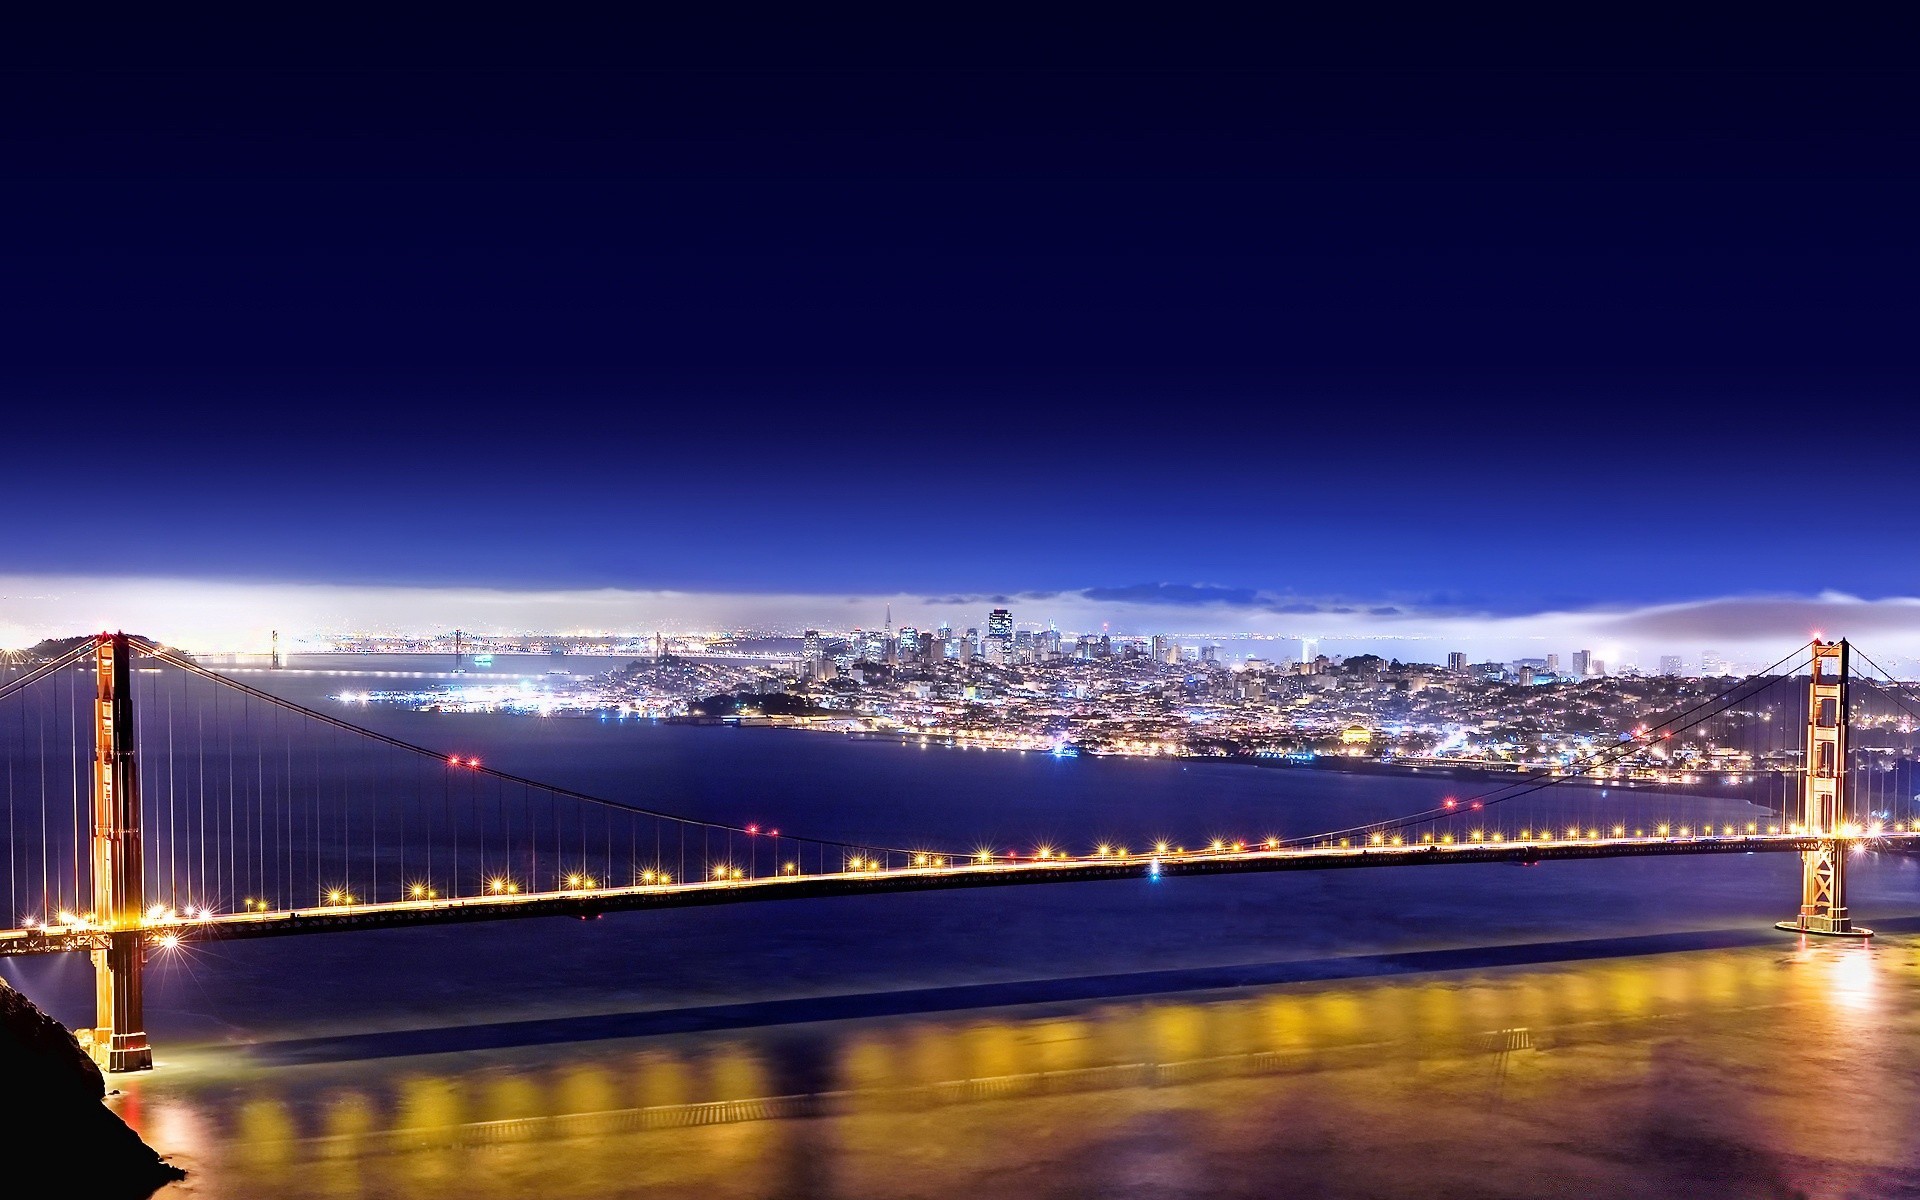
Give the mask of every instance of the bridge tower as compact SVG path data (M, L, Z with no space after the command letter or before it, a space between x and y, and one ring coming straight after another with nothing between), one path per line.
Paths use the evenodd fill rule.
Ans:
M104 1049L104 1066L115 1072L151 1069L152 1057L144 1022L142 982L144 939L140 925L144 915L140 806L136 766L130 647L125 633L101 634L96 640L95 750L91 849L95 920L106 929L106 944L93 952L96 987L95 1054Z
M1813 642L1806 751L1803 767L1800 826L1812 844L1803 853L1803 900L1795 919L1776 923L1778 928L1801 933L1860 938L1871 936L1871 930L1852 925L1846 901L1848 816L1846 795L1849 647L1845 639L1837 642Z

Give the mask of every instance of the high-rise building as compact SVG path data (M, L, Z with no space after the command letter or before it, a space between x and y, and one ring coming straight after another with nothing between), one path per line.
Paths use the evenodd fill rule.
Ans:
M897 656L899 661L904 662L912 661L918 657L920 648L919 632L915 626L902 626L896 635Z
M821 636L818 630L812 629L806 629L803 636L802 656L805 662L815 668L823 656L823 645Z
M886 662L890 655L892 644L885 630L870 630L865 635L865 642L861 656L864 661L877 662Z
M919 638L919 659L923 662L932 662L944 656L944 645L932 633L920 633Z
M988 615L985 651L988 661L996 665L1009 665L1013 660L1014 627L1011 612L1007 609L992 609Z
M1731 664L1722 658L1716 651L1708 650L1703 650L1701 656L1701 675L1708 677L1716 677L1731 674Z
M1011 640L1014 632L1014 624L1010 609L992 609L989 614L987 625L987 636Z
M1455 674L1465 674L1467 670L1467 656L1465 652L1456 651L1449 652L1447 662L1448 670Z
M1572 661L1572 672L1577 677L1584 677L1594 674L1592 652L1584 649L1573 652Z
M1681 657L1677 655L1661 655L1659 661L1659 673L1664 676L1676 677L1681 675L1683 670Z
M1551 653L1546 656L1546 671L1551 674L1558 675L1560 670L1560 656L1556 653Z

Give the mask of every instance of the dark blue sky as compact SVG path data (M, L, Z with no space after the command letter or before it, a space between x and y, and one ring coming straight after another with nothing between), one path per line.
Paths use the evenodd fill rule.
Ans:
M1164 582L1513 610L1768 591L1920 594L1910 554L1920 194L1909 76L1874 72L1186 70L483 72L401 69L358 72L20 73L6 77L0 367L7 417L0 570L276 579L842 592L1115 587Z

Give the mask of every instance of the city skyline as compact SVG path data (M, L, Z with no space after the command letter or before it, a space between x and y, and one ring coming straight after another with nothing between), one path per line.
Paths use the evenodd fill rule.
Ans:
M965 596L704 594L600 589L585 591L232 584L203 580L0 577L0 645L15 648L99 626L137 628L194 651L262 651L278 629L291 649L345 634L427 635L459 628L485 634L711 634L746 629L795 635L810 627L840 631L881 628L888 618L929 631L942 623L985 630L990 609L1010 607L1022 627L1146 637L1156 634L1313 640L1332 654L1375 652L1412 661L1445 662L1449 652L1464 651L1472 661L1508 661L1587 648L1598 660L1651 672L1660 658L1677 654L1696 665L1704 649L1723 652L1730 661L1764 662L1813 635L1849 636L1889 658L1920 657L1919 599L1863 600L1851 597L1728 597L1692 604L1612 610L1508 615L1356 604L1149 602L1140 597L1179 589L1086 589L1072 593L995 592Z

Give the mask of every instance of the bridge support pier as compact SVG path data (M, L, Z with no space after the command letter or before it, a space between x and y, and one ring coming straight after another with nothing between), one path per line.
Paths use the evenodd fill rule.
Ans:
M1803 773L1801 828L1816 844L1802 853L1803 895L1796 918L1776 923L1776 928L1804 934L1852 938L1870 937L1872 931L1852 925L1846 901L1846 882L1849 835L1846 788L1849 652L1846 640L1835 643L1813 642L1806 751Z
M93 952L96 987L96 1022L92 1053L109 1072L151 1070L152 1058L144 1023L142 978L145 954L143 871L132 690L131 652L126 634L100 635L96 642L95 750L91 855L95 919L108 930L106 946Z

